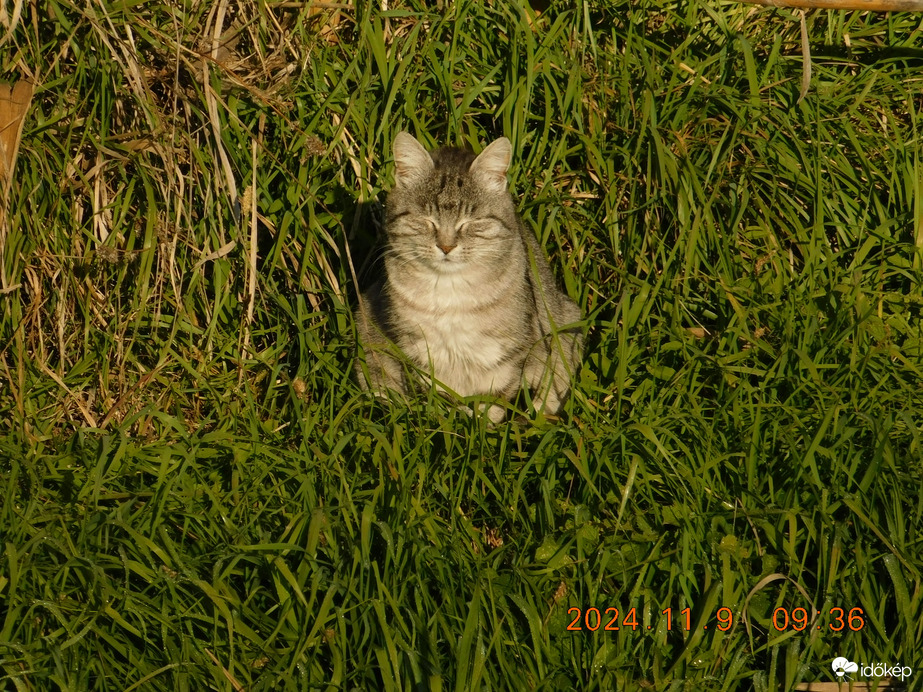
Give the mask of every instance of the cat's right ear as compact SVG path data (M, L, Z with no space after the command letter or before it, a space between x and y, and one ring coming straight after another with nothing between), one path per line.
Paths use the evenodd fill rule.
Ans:
M428 176L432 171L434 166L431 156L423 146L409 133L402 131L394 139L393 151L395 164L395 184L399 186L408 185Z
M476 158L469 169L482 183L488 189L498 194L506 192L508 188L507 172L510 164L512 148L510 140L505 137L500 137L484 149Z

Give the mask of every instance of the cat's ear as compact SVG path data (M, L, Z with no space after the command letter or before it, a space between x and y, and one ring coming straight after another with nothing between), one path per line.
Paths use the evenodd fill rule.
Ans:
M505 137L501 137L493 142L480 153L471 165L470 172L488 189L495 192L506 192L508 187L507 173L511 158L511 141Z
M394 138L393 150L395 165L395 185L407 185L426 176L432 172L434 166L431 156L421 144L409 133L402 131Z

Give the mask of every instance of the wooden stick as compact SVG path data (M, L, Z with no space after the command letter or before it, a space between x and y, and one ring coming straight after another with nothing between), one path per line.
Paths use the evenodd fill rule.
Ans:
M31 102L33 91L33 86L29 81L21 80L14 85L0 84L0 184L2 188L4 207L8 197L13 178L25 117Z
M16 161L26 115L30 106L33 93L33 84L23 79L12 85L0 82L0 290L6 292L14 288L8 280L6 262L6 239L8 231L8 209ZM17 331L17 342L21 337L21 333Z
M802 683L793 688L798 691L811 692L861 692L870 691L874 689L883 691L894 689L890 681L886 680L878 680L877 682L871 683L847 681L841 682L824 682Z
M787 7L844 10L860 10L881 12L888 11L923 11L923 0L739 0L741 1L773 7Z

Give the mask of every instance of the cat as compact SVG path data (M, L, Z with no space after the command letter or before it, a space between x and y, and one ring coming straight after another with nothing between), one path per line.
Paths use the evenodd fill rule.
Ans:
M361 296L355 317L366 366L357 357L356 374L361 387L387 399L388 391L406 396L431 382L460 396L485 395L512 400L524 383L533 393L534 408L547 414L558 415L570 389L571 379L581 364L583 333L575 324L582 318L579 307L558 287L536 237L520 220L508 189L507 173L513 148L505 136L494 141L476 156L468 150L446 147L430 153L410 134L402 131L394 139L395 183L387 199L385 218L387 244L384 257L384 276ZM493 424L504 420L505 408L495 404L486 411Z

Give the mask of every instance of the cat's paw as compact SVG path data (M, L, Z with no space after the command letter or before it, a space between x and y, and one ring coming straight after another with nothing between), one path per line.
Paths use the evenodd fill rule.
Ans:
M487 415L492 425L496 425L502 422L506 416L506 409L498 405L491 405L487 410Z
M477 415L486 414L491 426L496 425L503 421L506 416L506 409L498 405L477 404ZM475 410L468 406L459 404L458 409L470 417L475 416Z
M541 396L537 397L533 400L533 404L535 411L541 413L548 417L556 417L563 405L563 399L555 391L551 390Z

